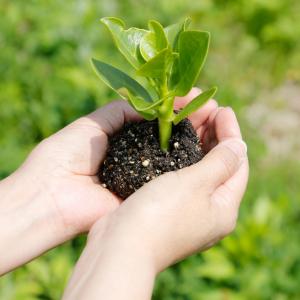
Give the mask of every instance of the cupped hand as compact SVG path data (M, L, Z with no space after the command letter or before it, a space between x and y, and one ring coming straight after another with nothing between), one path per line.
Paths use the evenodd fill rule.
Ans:
M121 199L101 186L97 174L100 166L106 155L108 147L108 138L113 136L123 127L126 122L141 120L141 117L124 101L120 100L116 100L109 103L90 114L77 120L43 141L32 151L20 169L29 175L31 180L44 195L43 205L53 208L60 219L55 219L57 230L64 232L70 237L86 233L97 219L119 207L122 201Z
M240 129L235 114L231 108L217 107L216 101L212 100L207 104L189 117L191 120L203 143L203 149L207 154L203 160L192 166L173 172L167 173L148 183L131 196L113 213L106 218L97 222L90 232L88 246L90 241L108 235L127 237L127 243L136 244L136 240L146 249L150 250L155 254L158 272L190 255L203 251L213 246L234 229L238 214L239 205L245 191L248 179L248 162L246 152L246 145L242 140ZM189 100L197 95L198 91L194 89L188 97L176 99L175 108L184 107ZM105 222L109 223L108 232L104 232L101 228Z
M92 227L89 233L87 244L75 268L64 294L63 299L69 300L82 299L150 299L155 276L164 269L188 256L205 250L211 247L232 231L235 227L240 202L243 196L248 180L248 162L246 154L246 145L241 139L240 129L233 109L218 107L216 101L212 100L202 108L190 116L191 120L203 143L203 150L207 153L203 160L194 165L177 171L164 174L145 185L125 200L118 209L98 220ZM195 88L187 97L176 99L175 110L183 107L199 93Z
M130 106L126 101L116 100L109 103L90 114L77 120L42 142L33 150L21 168L26 170L26 173L31 174L32 179L45 196L44 203L58 212L59 218L53 226L67 234L68 238L88 232L94 222L104 215L113 211L120 206L122 200L117 196L100 185L97 173L101 164L105 158L108 147L108 138L113 136L121 130L125 123L138 121L142 119ZM202 125L210 114L217 106L216 101L212 100L198 112L190 116L202 139L205 130ZM197 89L193 89L185 98L176 98L175 109L180 105L185 105L200 93Z
M88 232L96 220L119 207L121 203L121 199L102 187L98 181L97 172L106 154L108 146L108 138L116 134L127 121L137 121L142 118L124 101L117 100L111 102L87 116L80 118L55 134L44 140L32 151L19 169L11 175L0 182L0 232L2 239L0 246L0 275L24 264L56 246L68 241L74 237Z

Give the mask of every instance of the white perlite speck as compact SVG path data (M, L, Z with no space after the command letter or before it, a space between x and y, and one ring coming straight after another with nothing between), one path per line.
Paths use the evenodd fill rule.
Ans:
M179 143L177 142L174 143L174 148L178 148L179 147Z
M142 163L143 167L148 167L150 162L149 160L144 160Z
M102 184L101 184L103 188L106 188L108 186L104 183Z
M174 166L175 164L172 160L170 163L171 166Z

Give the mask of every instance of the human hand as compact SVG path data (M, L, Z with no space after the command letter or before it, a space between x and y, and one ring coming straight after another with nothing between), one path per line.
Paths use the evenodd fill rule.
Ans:
M87 232L97 219L114 210L120 205L121 199L102 187L98 181L97 171L105 156L108 146L108 137L112 136L121 129L126 122L140 120L141 118L125 101L117 100L111 102L87 116L77 120L50 137L42 141L29 155L21 167L9 177L0 182L0 232L1 236L0 249L0 275L5 273L31 260L54 247L67 241L76 236Z
M64 295L64 299L92 299L91 295L106 299L148 299L151 295L153 282L156 275L167 267L191 255L208 249L218 242L235 228L239 205L245 190L248 178L248 161L246 155L246 148L241 139L241 133L234 112L229 108L219 108L213 100L189 117L203 142L203 148L205 152L211 151L198 163L187 168L165 174L148 183L131 196L114 212L97 221L92 228L89 234L87 246L78 262ZM193 90L194 95L185 98L177 99L176 107L180 108L186 102L193 98L197 92Z

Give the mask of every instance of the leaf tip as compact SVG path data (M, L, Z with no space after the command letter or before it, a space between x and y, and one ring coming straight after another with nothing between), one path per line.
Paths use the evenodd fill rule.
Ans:
M217 87L216 86L212 88L213 92L214 95L217 91Z
M102 18L101 17L100 22L106 25L107 21L108 18L106 17Z
M160 23L154 20L150 20L148 23L149 30L153 32L155 31L153 27L153 23L155 27L155 25L156 25L160 26L158 25L162 25Z
M124 30L125 26L125 23L121 20L117 18L113 17L103 17L105 18L101 18L100 21L101 22L109 28L110 22L110 21L119 23L119 24Z
M92 66L94 66L96 61L94 58L90 58L90 63L91 61Z
M189 17L185 19L184 24L184 30L186 30L189 26L192 20L193 19Z

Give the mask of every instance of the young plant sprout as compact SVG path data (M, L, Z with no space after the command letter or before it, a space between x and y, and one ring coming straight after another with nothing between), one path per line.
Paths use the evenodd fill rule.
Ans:
M158 117L160 148L167 151L170 149L169 140L172 133L172 122L175 126L183 119L200 108L210 100L216 92L217 88L214 87L204 92L195 98L175 116L173 111L173 107L175 96L183 97L189 93L198 77L208 52L210 37L210 32L191 30L186 30L191 21L188 17L183 23L179 23L163 28L161 24L155 21L149 21L149 31L136 28L131 28L125 31L125 26L122 21L116 18L109 17L101 19L101 22L108 28L114 39L116 45L119 50L137 71L135 75L145 77L153 87L158 96L158 100L153 100L145 88L132 78L121 71L103 62L91 59L92 66L99 77L111 88L115 91L123 98L145 119L150 121Z

